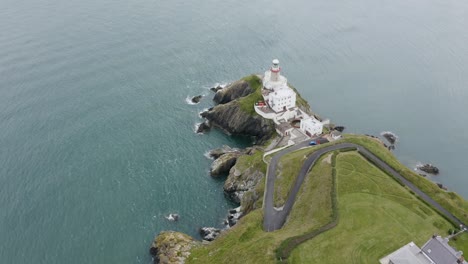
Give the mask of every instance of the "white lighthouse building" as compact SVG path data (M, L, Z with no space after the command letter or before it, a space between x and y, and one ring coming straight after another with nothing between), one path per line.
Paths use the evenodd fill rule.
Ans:
M281 75L281 69L279 66L279 59L274 59L270 70L266 71L263 80L263 85L266 92L263 93L265 101L266 101L272 110L278 113L294 107L296 106L296 94L287 84L287 78Z

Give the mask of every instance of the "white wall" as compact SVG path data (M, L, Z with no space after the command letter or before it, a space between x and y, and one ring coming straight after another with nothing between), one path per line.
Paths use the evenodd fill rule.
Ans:
M269 97L269 104L274 111L276 112L280 112L284 110L284 107L289 108L295 107L296 103L296 95L293 91L292 93L283 93L279 94L271 93Z
M311 136L315 135L319 135L322 134L323 130L323 124L316 120L308 119L302 119L300 125L300 129L305 132L308 132Z

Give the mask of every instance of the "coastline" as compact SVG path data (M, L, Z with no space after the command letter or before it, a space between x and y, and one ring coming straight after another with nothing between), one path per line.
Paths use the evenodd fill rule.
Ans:
M259 130L249 130L246 134L245 126L237 124L237 126L243 128L238 130L237 129L219 121L227 116L223 114L218 115L209 113L221 108L220 112L227 112L232 119L242 119L241 123L246 124L244 123L252 124L251 120L256 119L254 124L260 127L260 129L265 127L265 124L261 122L263 118L258 119L259 114L251 113L250 111L242 113L242 105L239 104L239 101L246 101L250 103L253 101L247 97L252 97L252 94L256 91L253 89L254 91L242 96L235 96L223 104L219 104L212 108L202 113L201 116L207 120L210 127L215 127L220 129L230 135L237 135L250 136L255 139L254 142L263 144L259 145L254 144L251 148L260 151L265 152L270 146L275 145L275 148L281 142L282 137L278 137L277 133L273 132L272 131L268 137L268 132L257 133ZM265 185L262 186L263 177L267 174L267 169L258 164L254 165L250 164L246 167L241 161L245 155L247 160L252 155L260 155L253 150L253 153L238 155L235 159L235 161L228 165L223 171L223 173L229 173L226 182L230 181L231 186L235 182L234 178L238 178L248 171L247 174L253 174L248 170L252 167L259 166L255 172L261 172L254 178L258 180L246 189L242 191L242 195L235 195L234 201L238 202L240 206L240 214L233 225L229 224L229 227L234 226L238 219L248 214L252 211L256 209L262 208L263 204L264 195L266 195L265 189ZM387 166L396 166L398 171L402 171L403 165L397 161L397 163L393 162ZM379 143L387 149L387 147L382 140L374 136L369 136L373 141L377 138ZM214 158L214 164L221 156L230 154L228 151ZM412 173L415 174L412 171L405 167L404 173L408 175ZM307 110L311 113L308 103L304 99L305 105L309 107ZM223 231L219 230L218 235L222 235ZM243 199L245 194L249 199ZM228 195L232 201L233 196ZM239 190L234 188L234 193ZM262 155L261 161L263 162L263 152ZM266 126L272 129L271 125ZM289 145L281 146L278 147L286 147ZM246 78L240 79L245 81ZM216 92L215 97L219 94ZM299 98L303 100L299 94ZM235 108L235 112L231 110ZM230 85L226 88L229 89ZM198 248L200 245L196 245Z

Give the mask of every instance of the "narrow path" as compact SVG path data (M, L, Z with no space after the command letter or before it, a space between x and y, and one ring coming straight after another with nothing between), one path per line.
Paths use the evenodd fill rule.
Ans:
M308 172L319 158L324 154L328 152L346 148L356 148L360 154L374 163L377 167L393 176L415 193L423 200L435 208L446 217L456 223L466 228L465 224L422 191L392 168L385 162L373 154L363 146L351 143L343 143L323 148L316 151L310 155L304 163L285 203L282 209L278 209L273 207L274 195L274 183L276 176L276 167L280 158L286 154L302 148L309 147L309 141L305 141L292 147L283 150L277 153L272 159L269 164L267 172L266 187L264 201L264 219L263 226L264 230L269 232L282 228L294 204L298 192Z

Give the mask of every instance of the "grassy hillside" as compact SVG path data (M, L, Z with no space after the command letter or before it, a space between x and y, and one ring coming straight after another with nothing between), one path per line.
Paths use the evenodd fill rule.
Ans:
M347 142L356 143L364 146L374 153L377 156L386 162L403 176L410 181L449 211L464 222L468 224L468 201L465 200L460 196L454 192L448 192L441 189L433 182L419 175L399 162L394 155L381 144L378 140L362 135L345 135L344 139L336 142Z
M337 190L339 221L336 227L302 244L295 249L290 258L290 263L376 263L378 259L395 250L408 242L413 241L421 245L434 233L445 233L452 225L415 197L407 190L355 152L349 152L337 156Z
M264 232L262 227L263 221L262 209L258 209L253 211L239 221L238 224L224 234L208 246L202 246L193 250L188 263L276 263L275 251L281 242L286 239L293 236L316 229L325 224L330 220L331 210L330 202L331 178L331 165L323 160L318 162L314 168L309 174L301 188L301 193L298 197L291 214L283 229L271 233ZM310 203L312 199L316 203Z
M468 233L466 232L456 236L456 238L451 240L449 243L451 246L456 248L457 250L462 251L466 254L464 255L467 256L468 250Z
M304 161L306 160L306 153L310 152L310 150L306 151L297 151L284 155L279 161L277 165L275 185L274 198L274 207L280 207L284 204L286 200L290 190L295 181Z
M284 227L274 232L264 232L262 228L262 209L255 210L240 220L238 224L208 246L199 247L193 250L189 263L275 263L278 248L288 244L292 237L302 237L309 234L314 234L333 219L332 200L332 190L336 190L338 219L338 225L332 229L318 235L295 248L288 260L293 263L376 263L378 259L412 240L421 246L433 233L445 234L452 225L435 211L416 197L406 188L402 186L390 176L380 170L354 151L340 154L336 159L330 159L330 154L324 155L310 171L302 186L290 215ZM433 183L419 176L403 165L379 141L366 136L346 135L343 140L298 151L284 156L281 162L281 175L275 186L275 195L284 200L304 159L313 152L328 145L344 142L351 142L361 144L385 161L443 205L463 219L468 211L468 203L457 195L440 189ZM463 234L457 241L460 248L466 248L467 243ZM333 171L336 179L335 189L332 180ZM260 184L262 190L265 184Z
M261 95L262 84L262 80L256 75L251 75L241 79L249 83L250 87L254 90L254 92L247 96L239 99L240 106L243 111L252 115L256 115L256 113L254 107L255 103L259 101L263 100L262 93Z

